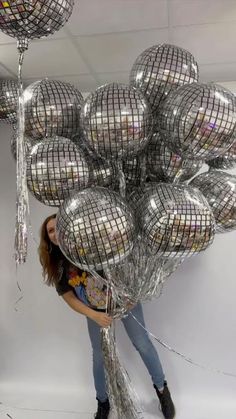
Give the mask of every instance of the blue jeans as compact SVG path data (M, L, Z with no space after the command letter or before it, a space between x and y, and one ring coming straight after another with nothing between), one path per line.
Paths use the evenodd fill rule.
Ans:
M129 313L127 317L122 319L125 329L131 341L135 348L139 353L151 377L153 383L159 388L163 387L165 378L158 354L147 333L135 320ZM91 341L93 353L93 373L96 392L96 395L99 400L103 402L107 399L107 395L103 357L101 346L101 339L100 326L91 319L87 318L89 336ZM145 327L142 306L139 302L131 311L140 323Z

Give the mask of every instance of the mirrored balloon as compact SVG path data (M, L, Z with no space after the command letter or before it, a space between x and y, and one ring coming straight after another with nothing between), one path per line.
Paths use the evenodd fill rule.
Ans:
M71 139L78 131L82 129L83 98L79 90L69 83L53 80L44 79L33 83L24 91L25 119L25 135L36 139L37 140L47 137L60 136Z
M153 122L150 109L148 104L141 92L124 84L112 83L99 88L87 98L85 105L85 128L87 132L87 138L89 147L102 157L108 158L124 158L127 154L135 156L147 145L152 132L152 124Z
M61 137L54 137L45 140L33 146L27 158L27 179L28 187L37 200L45 204L51 206L60 206L73 190L80 190L87 187L89 180L89 168L86 159L82 152L77 149L74 143L68 139Z
M199 171L202 166L204 162L199 160L196 160L188 158L185 159L178 154L172 152L165 144L163 140L156 145L150 144L148 148L149 172L152 179L156 176L156 179L162 179L166 181L173 182L184 181L191 178Z
M179 154L185 158L192 158L202 160L214 158L222 154L227 151L234 141L233 133L235 128L236 118L235 98L233 94L221 86L215 85L212 83L206 84L194 83L190 85L184 85L169 95L160 111L159 120L159 129L162 137L170 149Z
M209 166L210 168L222 170L230 170L236 168L236 140L231 147L222 155L214 159L209 160L206 162Z
M217 232L225 232L230 231L236 229L236 176L225 173L222 171L217 171L213 170L207 173L203 173L195 177L191 183L195 187L199 188L209 203L215 216L217 227Z
M214 238L215 228L215 222L213 214L207 201L199 190L185 185L177 185L160 183L154 188L150 188L138 202L137 209L137 214L141 231L148 248L151 252L160 256L181 258L190 256L206 249L212 242Z
M18 94L18 86L17 81L13 80L0 80L0 121L4 121L12 124L16 123L17 117Z
M130 208L117 193L105 188L96 187L92 188L88 188L83 191L75 193L66 200L60 208L57 218L57 230L60 247L65 256L75 264L85 269L93 269L100 270L117 263L124 259L131 252L136 234L133 214Z
M156 113L169 93L173 90L182 85L197 82L199 78L199 74L198 65L195 59L191 53L177 46L168 44L162 44L160 45L155 45L147 49L138 56L132 68L130 76L130 84L140 90L148 100L151 106L153 113Z

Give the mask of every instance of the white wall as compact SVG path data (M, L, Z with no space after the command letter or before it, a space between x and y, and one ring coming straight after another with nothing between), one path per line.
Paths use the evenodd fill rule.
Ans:
M1 340L0 351L0 390L10 393L13 388L20 393L24 385L28 392L35 391L51 391L55 390L64 394L69 391L78 393L78 403L85 397L95 405L91 365L91 352L87 335L85 318L71 311L56 294L55 290L47 287L42 283L41 270L37 257L37 245L30 236L28 261L25 266L18 268L18 280L22 287L22 294L17 289L13 252L15 212L15 166L10 151L11 128L3 125L0 129L1 146L0 161L0 197L1 201L0 214L1 237L0 242L1 266L0 319ZM184 263L168 282L160 299L150 302L144 306L147 328L174 348L204 365L236 374L236 307L235 303L236 289L236 232L217 236L212 247L204 253ZM191 365L164 349L155 342L164 366L169 383L179 407L192 403L204 413L204 402L212 404L212 419L225 412L224 402L229 402L234 413L232 418L236 418L236 379L222 374L208 371ZM128 370L139 394L149 410L153 410L152 401L155 396L148 376L138 356L131 347L121 324L118 324L117 342L122 359ZM32 198L30 203L33 234L37 241L39 228L43 219L54 210L44 206ZM18 311L15 311L15 301L22 295L23 300L17 305ZM199 414L196 418L202 419L207 417Z

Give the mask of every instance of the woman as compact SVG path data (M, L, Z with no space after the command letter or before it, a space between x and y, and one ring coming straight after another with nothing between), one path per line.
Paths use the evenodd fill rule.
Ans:
M105 312L106 302L106 291L103 284L99 284L97 280L91 277L88 273L83 271L71 264L63 255L59 248L55 229L56 217L56 213L46 218L42 225L40 238L39 253L40 261L43 268L43 276L47 285L55 287L58 293L71 308L87 318L88 330L93 352L93 372L98 408L94 419L107 419L109 414L110 407L106 389L105 377L101 342L100 327L107 327L111 325L113 319ZM155 348L149 338L147 333L135 320L129 313L122 321L129 337L132 343L140 355L150 375L158 397L160 401L161 409L165 419L173 419L175 415L175 410L158 355ZM145 327L141 303L138 303L131 311L141 324Z

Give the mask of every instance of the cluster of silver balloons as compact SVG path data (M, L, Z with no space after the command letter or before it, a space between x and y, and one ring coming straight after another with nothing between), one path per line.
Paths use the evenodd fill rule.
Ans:
M236 166L236 146L235 137L236 111L234 94L215 83L203 84L199 82L199 69L195 58L187 51L173 45L164 44L153 46L144 51L136 60L131 71L129 84L111 83L100 87L89 95L85 102L78 89L68 83L45 79L28 86L24 92L25 118L25 145L27 152L27 178L29 191L43 204L58 207L57 226L61 250L70 261L85 269L96 271L102 269L112 274L121 296L122 282L128 299L144 300L156 287L158 266L166 267L165 277L186 258L203 251L212 243L216 232L228 231L236 228L236 199L235 195L236 177L221 171ZM10 86L11 94L7 94L3 83L1 89L0 116L7 120L14 116L14 84ZM209 166L209 172L196 175L206 161ZM121 177L126 184L126 197L121 196ZM135 272L138 289L131 280L131 272ZM132 285L128 286L127 278L128 272Z
M0 119L15 124L18 104L21 123L25 119L25 128L14 132L11 144L12 154L17 157L17 180L23 172L25 149L27 156L27 168L26 173L28 188L37 200L46 205L59 207L56 224L60 248L66 258L74 264L88 271L102 283L108 281L113 293L112 303L121 315L127 310L127 302L138 302L158 295L165 280L186 258L204 251L212 244L216 232L225 232L236 229L236 176L222 171L236 166L236 103L234 95L226 89L213 83L204 84L199 82L199 66L191 53L174 45L164 44L149 47L137 57L131 69L129 84L111 83L100 87L89 95L85 102L79 90L70 84L56 80L39 80L26 88L23 96L24 110L18 96L18 84L13 80L0 80ZM73 10L74 0L41 0L29 1L18 0L9 2L1 2L0 30L17 39L20 54L24 53L29 40L49 35L61 28L69 18ZM117 365L117 359L112 341L104 332L103 338L105 359L108 370L108 384L119 411L129 419L137 419L135 406L124 380L125 376ZM197 174L205 161L209 166L209 172ZM118 386L113 387L113 382L122 384L118 395ZM25 202L24 198L21 212L24 217ZM117 381L112 375L114 365Z
M123 316L131 303L136 303L159 295L166 279L189 257L204 251L212 244L216 232L226 232L236 229L236 176L222 171L236 166L236 103L234 95L226 89L213 83L203 84L199 82L199 70L197 62L191 53L173 45L164 44L151 46L137 57L131 70L129 84L111 83L100 87L90 94L85 102L79 90L70 84L56 80L39 80L26 88L23 95L25 125L24 130L14 130L11 146L12 153L23 166L24 149L27 156L26 176L28 188L37 200L46 205L58 207L56 225L60 249L69 261L92 274L93 280L98 280L99 286L108 285L112 293L109 310L116 317ZM74 0L40 0L31 2L17 1L2 3L0 27L5 33L18 39L18 49L23 51L29 40L51 34L63 26L72 12ZM122 418L133 419L138 417L125 375L118 363L114 341L103 331L103 349L106 361L108 384L114 405ZM0 81L0 119L15 124L18 98L17 84L13 80L5 81ZM88 289L88 300L95 306L99 307L99 302ZM209 166L209 172L198 174L205 161ZM117 382L121 383L121 388L112 385Z

